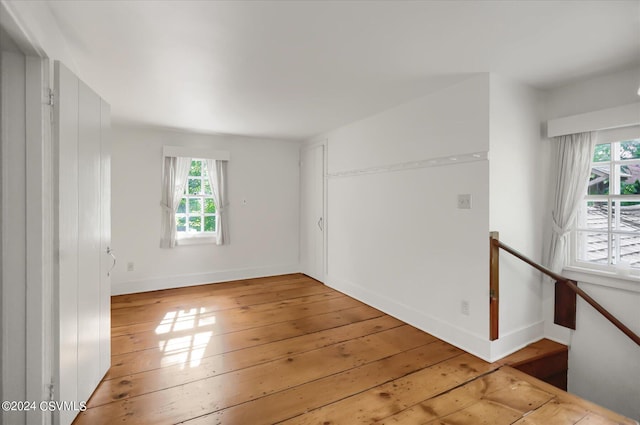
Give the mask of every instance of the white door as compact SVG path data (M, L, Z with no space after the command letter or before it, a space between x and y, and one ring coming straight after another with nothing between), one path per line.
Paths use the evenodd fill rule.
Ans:
M301 150L301 161L300 165L301 181L301 227L300 231L301 237L300 245L301 249L301 268L304 273L317 280L324 281L324 231L326 227L324 215L324 145L319 145Z
M63 65L55 62L55 84L56 90L54 128L58 162L57 203L57 247L59 255L59 266L54 298L54 358L55 399L61 401L87 401L108 369L110 349L110 291L107 265L110 258L106 248L110 238L109 147L107 130L110 124L108 105L94 92ZM59 424L70 424L79 411L62 410L54 421Z
M110 274L115 264L115 257L111 248L111 159L111 147L110 130L111 126L110 113L110 105L101 99L101 127L100 150L101 169L100 183L101 187L100 194L100 212L101 218L100 227L101 231L100 256L101 261L100 266L100 329L99 333L101 349L99 367L102 372L100 379L110 367L111 361L111 287Z

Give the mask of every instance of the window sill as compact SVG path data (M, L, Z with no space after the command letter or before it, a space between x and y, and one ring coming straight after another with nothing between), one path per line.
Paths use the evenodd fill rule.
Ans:
M633 272L629 275L623 275L619 273L608 271L591 269L575 266L568 266L563 269L562 275L568 278L581 282L612 288L624 290L631 292L640 293L640 276L637 271Z
M190 237L177 238L177 245L180 246L199 245L212 244L216 244L216 240L215 236L194 236Z

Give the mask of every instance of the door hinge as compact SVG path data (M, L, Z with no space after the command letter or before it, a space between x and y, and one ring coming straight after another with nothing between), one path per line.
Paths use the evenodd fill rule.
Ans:
M50 383L46 385L48 392L48 401L52 401L54 396L54 384L52 380Z
M55 98L53 90L49 89L45 104L47 105L54 106L54 102Z

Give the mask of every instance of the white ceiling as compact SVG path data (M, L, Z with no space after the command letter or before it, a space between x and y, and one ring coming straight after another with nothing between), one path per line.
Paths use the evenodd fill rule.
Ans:
M307 138L380 111L468 77L472 73L492 71L546 90L578 79L640 63L640 1L514 1L352 1L278 1L243 2L184 1L52 1L47 3L68 41L80 76L110 103L114 120L201 131L292 139Z

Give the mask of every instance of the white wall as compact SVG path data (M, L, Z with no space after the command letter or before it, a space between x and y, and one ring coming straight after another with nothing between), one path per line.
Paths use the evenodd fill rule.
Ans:
M609 323L584 302L578 301L576 331L570 333L567 340L570 345L568 387L571 392L640 421L640 348ZM640 68L637 67L582 81L547 93L547 119L555 118L629 104L639 100L637 92L640 81ZM593 284L605 282L600 277L563 272L579 280L579 285L635 332L640 334L640 282L617 282L613 279L607 279L625 290ZM551 303L553 291L551 287L544 289L545 317L548 324L553 322ZM553 329L546 329L546 335L554 335Z
M123 293L293 272L298 272L299 149L298 143L217 135L206 135L159 129L113 126L112 185L112 245L119 261L112 275L112 293ZM163 145L201 147L230 151L231 157L228 168L229 214L231 245L217 246L212 244L185 246L168 249L159 248L160 237L162 149ZM133 261L135 270L128 273L126 265Z
M327 284L482 357L489 358L488 315L489 164L486 159L438 166L425 166L397 171L385 170L390 166L477 152L486 154L489 147L488 75L481 75L414 101L340 128L319 137L328 140L328 267ZM457 194L473 194L473 210L457 210ZM462 300L469 302L469 316L461 314ZM367 174L357 172L368 168Z
M535 89L497 75L491 74L490 82L490 229L498 232L501 240L537 262L542 259L544 219L548 184L548 155L549 141L540 141L541 105L541 93ZM500 252L500 316L499 339L492 344L492 358L501 358L514 349L541 338L543 334L542 308L542 285L540 273L528 265L506 253Z
M483 74L424 97L322 135L328 142L328 284L335 287L487 360L495 360L541 337L543 333L540 275L506 256L502 256L501 339L489 343L488 274L489 229L500 231L503 239L538 261L542 255L543 202L546 198L546 145L540 143L540 92L494 75ZM472 194L472 210L457 209L457 194ZM472 153L480 153L479 158L466 163L459 160ZM429 160L445 158L445 164L430 167ZM469 315L462 313L462 302L469 304ZM446 162L452 156L460 159Z
M640 347L623 334L596 311L579 298L578 303L576 329L572 336L569 354L569 365L568 388L570 392L632 418L640 421ZM640 293L580 282L579 286L610 311L637 334L640 334Z

